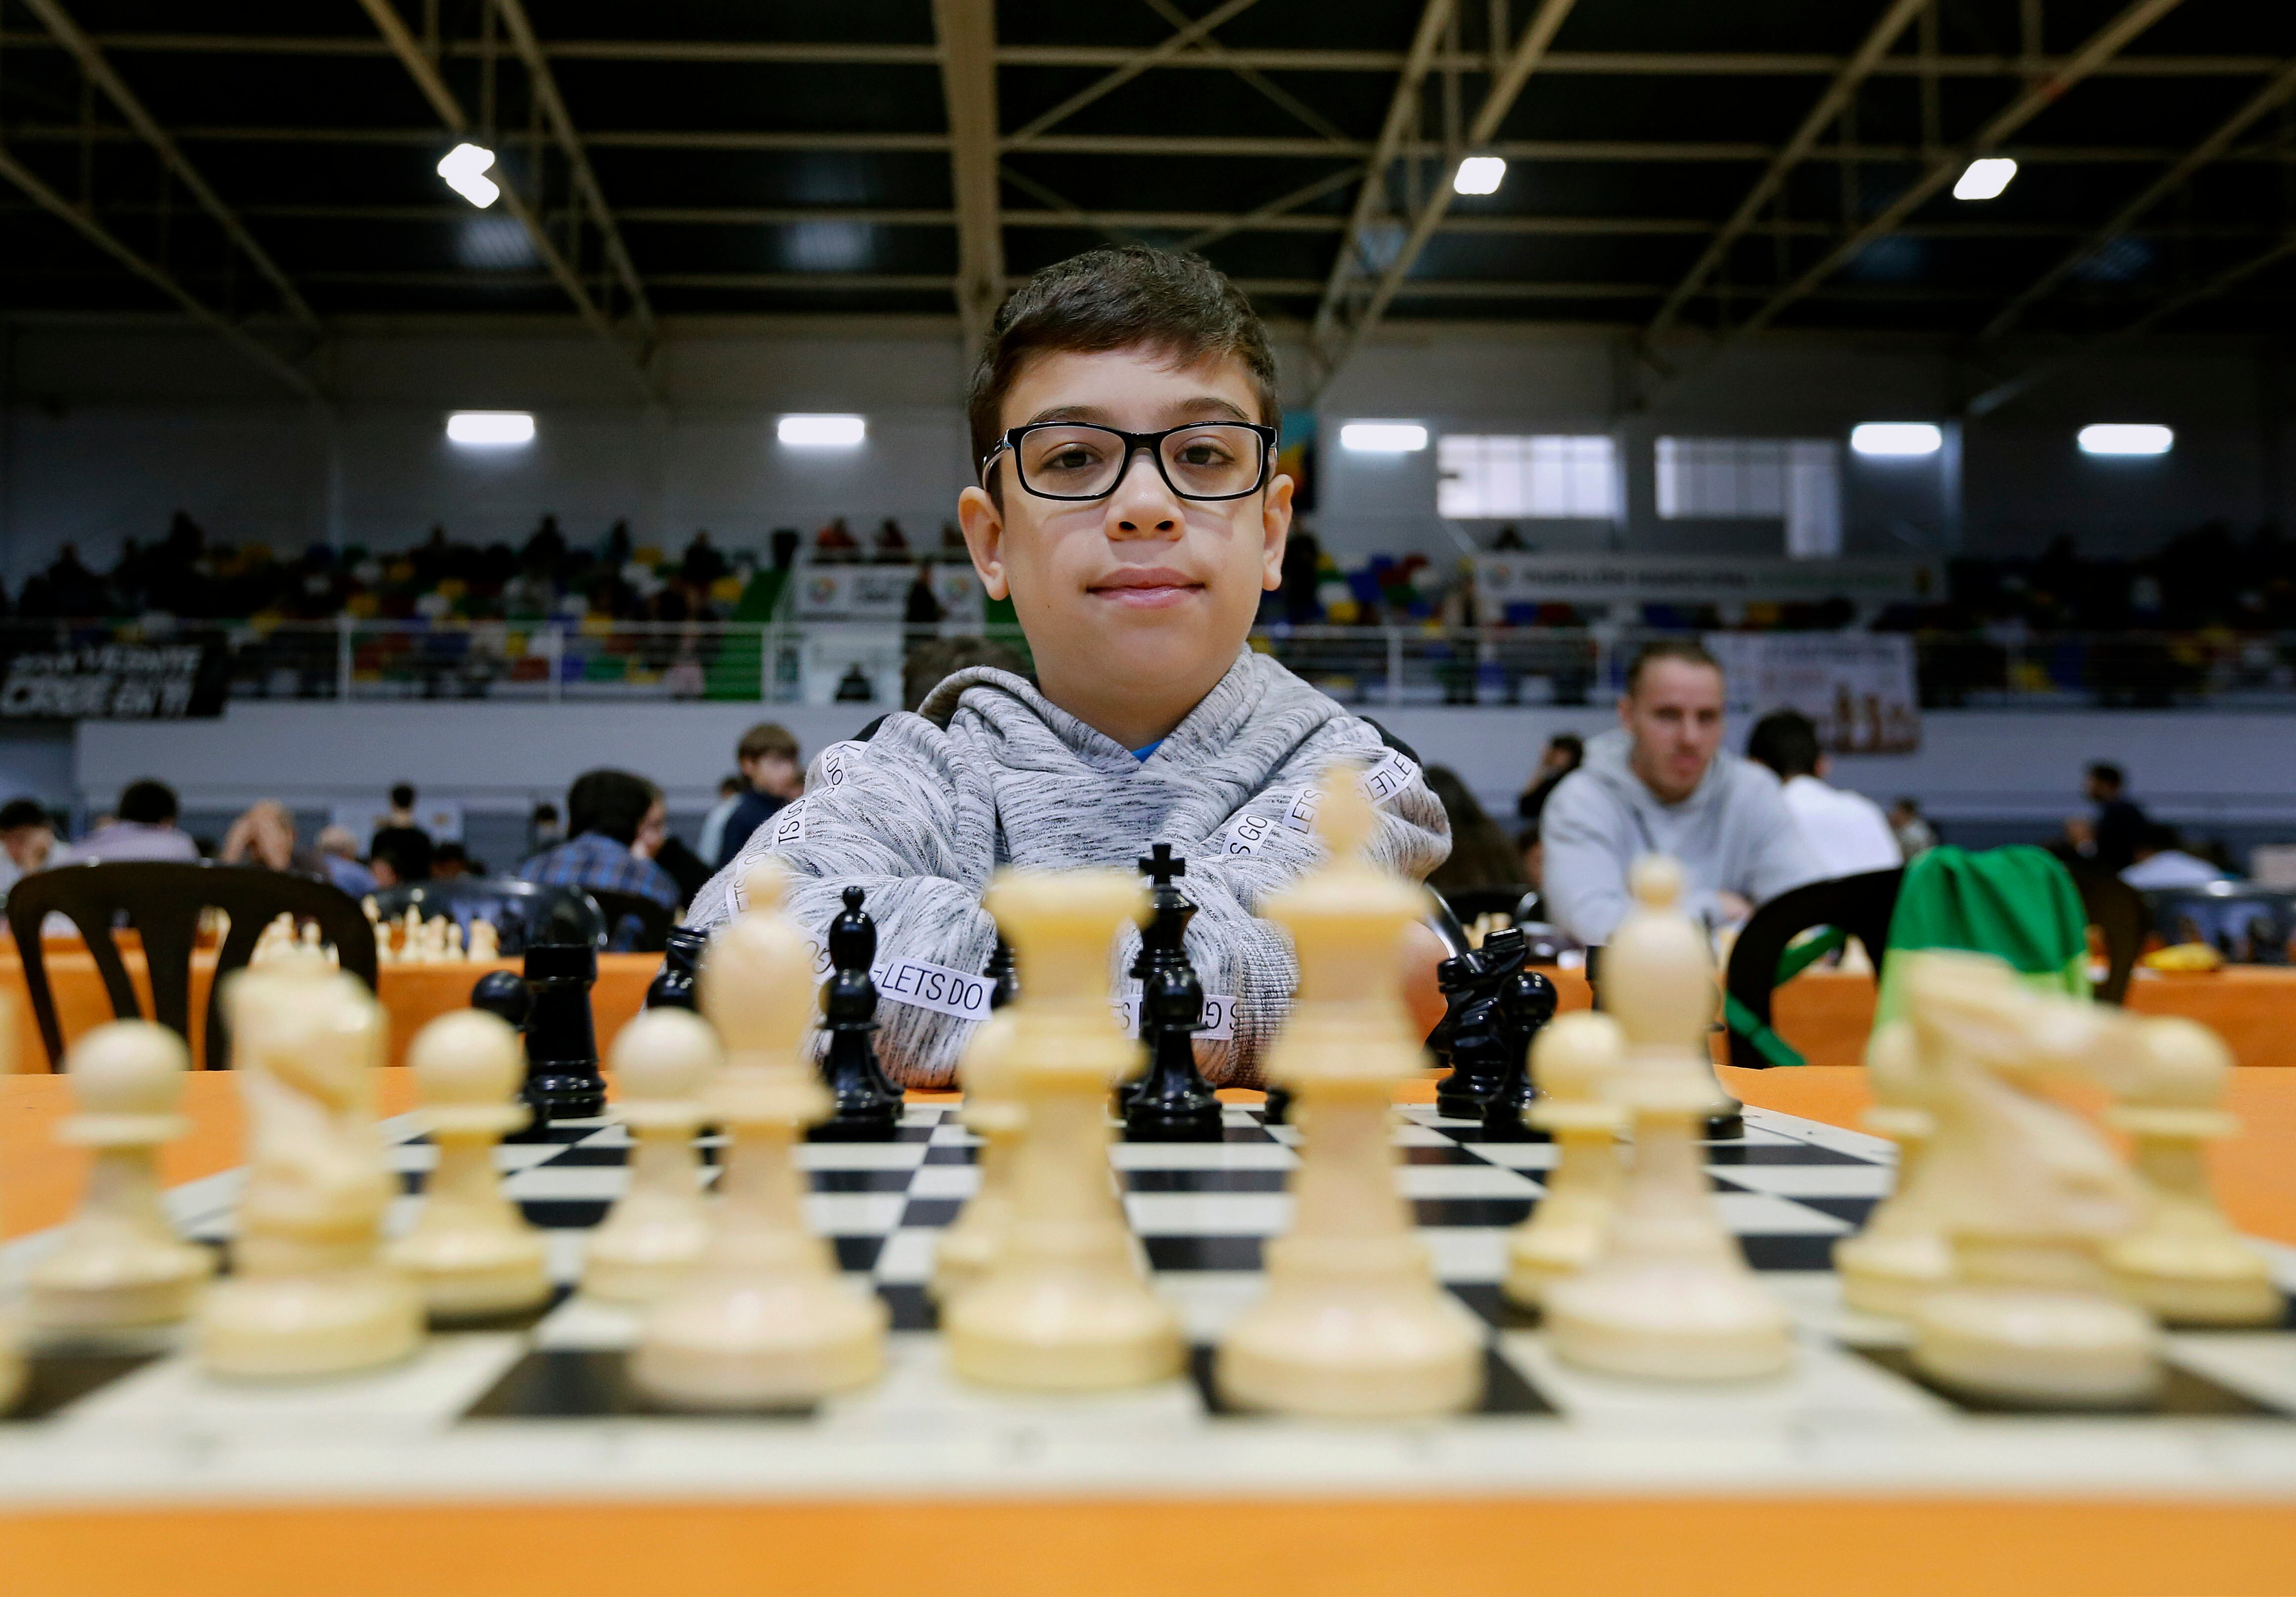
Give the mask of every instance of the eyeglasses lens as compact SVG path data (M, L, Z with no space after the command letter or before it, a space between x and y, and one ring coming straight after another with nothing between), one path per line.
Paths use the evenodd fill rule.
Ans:
M1084 424L1040 428L1023 436L1017 452L1023 484L1031 492L1056 497L1086 499L1110 493L1122 477L1127 457L1126 439L1112 430ZM1264 445L1260 437L1246 426L1207 422L1166 436L1160 446L1161 465L1174 490L1185 498L1218 498L1250 493L1261 476Z

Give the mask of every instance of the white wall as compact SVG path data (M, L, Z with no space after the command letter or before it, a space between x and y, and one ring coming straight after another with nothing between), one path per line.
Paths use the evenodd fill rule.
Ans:
M279 397L275 384L215 340L171 323L45 320L0 324L0 575L13 584L72 540L92 561L108 565L124 536L154 537L181 506L226 540L260 539L286 551L318 537L394 548L420 539L434 521L465 539L521 538L545 510L583 538L627 516L642 537L680 546L698 526L734 545L844 513L863 526L888 514L930 539L968 476L959 394L964 367L952 326L933 321L672 323L655 363L668 408L647 412L595 340L557 322L356 324L339 334L324 358L339 400L331 415ZM1614 431L1626 442L1628 515L1624 528L1531 523L1526 535L1549 548L1619 537L1626 546L1774 554L1783 541L1774 524L1659 522L1651 487L1651 441L1663 432L1841 437L1857 420L1941 418L1973 384L1934 341L1783 335L1752 341L1669 381L1636 371L1617 334L1591 330L1394 325L1372 340L1323 397L1319 535L1337 552L1456 553L1457 542L1433 513L1433 455L1374 459L1339 452L1336 429L1348 418L1404 417L1450 430ZM2139 550L2212 518L2245 529L2277 508L2286 438L2267 354L2240 345L2191 340L2146 346L2081 367L1968 429L1957 469L1914 473L1851 463L1845 473L1845 553L1915 553L1950 543L1981 553L2033 550L2061 531L2097 550ZM532 408L541 433L533 450L488 460L447 448L439 431L448 408ZM843 459L801 458L773 443L772 418L786 410L860 410L873 421L870 446ZM2077 455L2072 432L2098 419L2163 421L2178 429L2177 450L2164 462L2099 463Z

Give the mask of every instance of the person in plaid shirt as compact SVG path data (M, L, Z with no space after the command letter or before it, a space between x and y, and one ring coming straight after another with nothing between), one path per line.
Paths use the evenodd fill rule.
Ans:
M675 910L682 900L674 879L651 857L667 835L666 803L660 790L642 777L619 770L602 769L586 772L577 779L567 794L570 839L528 860L520 870L521 877L535 883L597 889L644 896Z

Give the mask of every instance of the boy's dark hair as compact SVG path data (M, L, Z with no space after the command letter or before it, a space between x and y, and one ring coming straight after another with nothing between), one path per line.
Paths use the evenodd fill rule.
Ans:
M800 746L794 735L779 724L767 722L754 725L745 732L737 745L737 761L750 761L773 754L780 754L795 762L800 757Z
M580 774L569 790L567 804L570 836L594 832L627 846L632 842L658 794L654 785L641 776L618 770L600 769Z
M411 809L415 802L417 789L411 783L403 782L394 785L390 790L389 800L395 808Z
M991 324L970 380L968 412L975 468L1002 437L1001 404L1028 362L1037 355L1066 351L1094 353L1147 345L1185 364L1210 356L1233 356L1242 361L1253 380L1263 424L1279 426L1282 414L1278 373L1263 323L1242 292L1200 256L1133 246L1093 250L1038 271L1004 302Z
M1655 661L1672 659L1712 669L1721 676L1722 668L1718 661L1702 644L1693 639L1677 637L1659 639L1644 646L1632 661L1626 676L1625 690L1629 698L1637 692L1645 669Z
M45 809L35 799L29 798L18 798L0 806L0 833L34 826L52 826L53 823Z
M115 811L119 821L152 825L165 825L174 823L179 813L178 800L172 789L158 780L146 778L131 782L122 792Z
M1759 719L1751 730L1746 751L1748 758L1769 768L1781 781L1815 774L1822 751L1815 724L1802 713L1788 708L1771 712Z

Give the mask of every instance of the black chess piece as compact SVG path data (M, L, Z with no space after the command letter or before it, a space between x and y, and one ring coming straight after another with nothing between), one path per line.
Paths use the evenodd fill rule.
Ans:
M1193 1036L1202 1028L1203 991L1185 948L1185 932L1197 908L1173 883L1187 868L1166 843L1157 843L1138 865L1152 880L1152 919L1144 932L1140 952L1128 972L1142 980L1141 1036L1148 1050L1148 1069L1124 1108L1127 1141L1160 1142L1221 1141L1224 1134L1222 1107L1196 1067Z
M982 974L991 983L989 1007L992 1011L1008 1006L1019 995L1016 962L1012 948L999 935Z
M1269 1086L1267 1090L1262 1125L1271 1126L1287 1124L1292 1096L1291 1090L1278 1086Z
M514 1029L522 1031L532 1008L533 995L521 975L508 970L489 971L474 985L471 998L471 1007L497 1015Z
M524 1027L527 1076L520 1095L534 1112L527 1134L539 1134L553 1122L595 1118L604 1112L604 1083L600 1073L590 995L597 975L595 947L588 944L530 944L524 955L523 983L531 999Z
M1526 1124L1523 1112L1538 1095L1529 1065L1529 1051L1539 1031L1554 1018L1560 997L1551 980L1539 971L1518 964L1505 976L1498 995L1498 1029L1506 1065L1499 1084L1482 1109L1482 1134L1485 1141L1546 1141L1549 1134Z
M889 1142L895 1139L903 1111L903 1094L888 1081L876 1057L873 1040L879 995L870 972L878 948L875 923L862 909L864 889L849 886L843 890L844 911L832 922L827 937L832 971L826 987L824 1028L829 1037L820 1070L835 1104L830 1118L808 1130L808 1140L818 1142Z
M1437 1061L1449 1067L1448 1073L1436 1084L1436 1108L1442 1118L1462 1120L1481 1119L1485 1103L1498 1088L1505 1062L1495 1044L1496 988L1504 974L1495 977L1479 948L1441 961L1437 969L1439 986L1446 999L1446 1012L1426 1040Z
M698 1011L697 979L699 962L708 939L705 933L681 926L668 932L662 967L647 989L645 1008L677 1008Z

